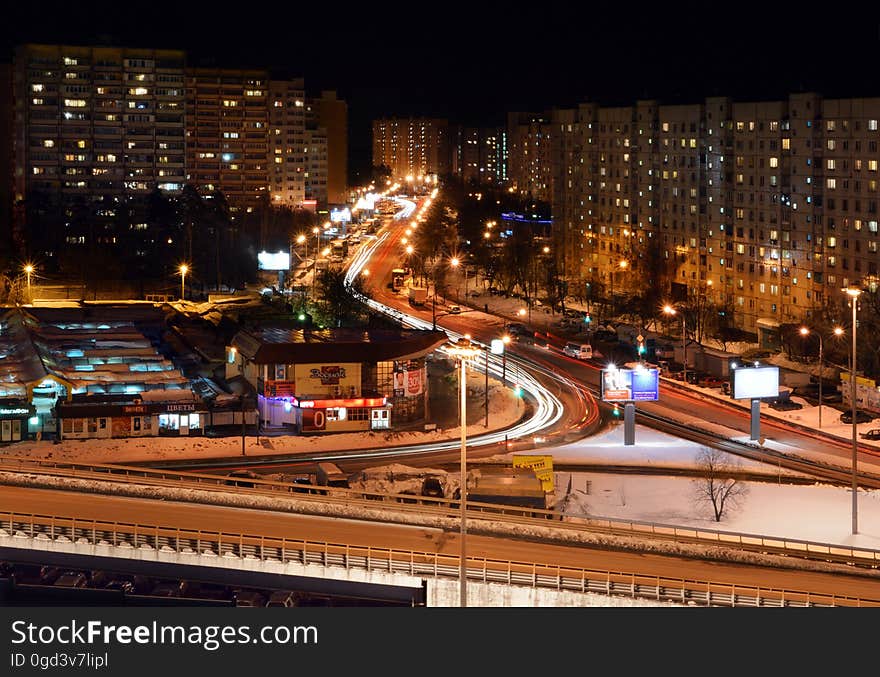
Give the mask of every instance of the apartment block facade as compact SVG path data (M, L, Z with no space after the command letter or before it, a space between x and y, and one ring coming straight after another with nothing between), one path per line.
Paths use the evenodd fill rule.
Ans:
M187 180L195 185L200 193L207 194L214 190L223 191L231 205L241 207L254 207L269 197L269 122L268 117L269 77L266 71L194 68L187 71Z
M561 265L570 287L599 282L607 293L637 292L647 284L660 284L671 300L702 296L731 313L737 326L753 333L774 332L782 323L802 321L841 294L840 289L858 279L875 285L878 241L878 156L880 98L827 100L816 94L792 94L787 100L752 103L716 96L694 105L661 105L654 101L640 101L631 107L603 108L590 104L553 112L552 193L556 242L565 255Z
M287 80L271 80L269 86L270 94L268 103L269 125L269 145L270 159L269 178L273 204L294 207L301 205L305 197L305 95L303 79Z
M337 97L336 90L321 91L321 96L307 100L307 125L312 129L323 128L326 139L326 155L325 202L332 204L345 204L348 192L347 183L348 166L347 162L348 150L348 110L347 103Z
M450 162L450 171L468 183L487 184L498 186L505 185L508 179L507 169L508 157L507 141L508 137L506 127L489 127L485 128L457 126L451 128L449 133L451 155Z
M507 134L508 148L507 172L510 185L514 192L528 199L550 202L552 197L552 139L553 133L552 112L538 113L512 112L508 114Z
M421 176L432 174L444 174L450 171L449 125L446 119L414 118L386 118L373 121L373 146L372 161L374 166L384 165L389 167L394 177Z
M116 195L144 196L156 188L175 193L185 184L185 52L170 50L28 44L16 48L13 70L13 202L19 206L14 214L16 240L22 242L27 224L24 210L20 206L27 196L41 195L46 202L90 204L95 212L110 219L115 216L113 204L103 208L95 204ZM86 243L87 235L72 218L61 243L75 248ZM109 220L99 228L101 241L113 245L117 237ZM53 251L27 253L52 256Z

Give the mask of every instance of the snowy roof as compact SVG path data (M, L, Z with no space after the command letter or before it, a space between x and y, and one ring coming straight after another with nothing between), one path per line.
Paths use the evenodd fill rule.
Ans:
M316 331L276 327L238 331L231 344L243 355L253 362L263 364L288 364L342 360L349 362L377 362L395 359L405 359L426 354L448 341L447 332L430 330L327 329Z

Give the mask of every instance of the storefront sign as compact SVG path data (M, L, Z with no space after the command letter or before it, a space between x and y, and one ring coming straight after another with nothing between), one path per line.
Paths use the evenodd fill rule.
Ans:
M188 403L186 404L168 404L165 408L166 412L189 412L196 411L196 403Z
M123 413L134 414L143 414L147 413L147 405L124 405L122 408Z
M0 416L22 416L29 415L33 412L28 408L22 407L16 408L0 408Z
M355 396L361 392L361 363L347 363L325 364L295 364L293 378L298 395L339 397L340 395L350 397Z

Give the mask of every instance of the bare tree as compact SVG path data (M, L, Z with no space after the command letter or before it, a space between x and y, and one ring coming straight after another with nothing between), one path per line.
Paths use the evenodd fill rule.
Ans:
M738 461L733 461L728 454L714 448L702 447L695 457L696 464L701 476L693 481L694 499L698 506L711 505L715 522L720 522L726 508L735 508L741 505L748 492L748 486L734 476L740 468Z

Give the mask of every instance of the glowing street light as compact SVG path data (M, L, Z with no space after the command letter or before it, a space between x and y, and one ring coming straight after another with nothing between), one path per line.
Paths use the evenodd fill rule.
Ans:
M857 417L856 394L857 326L857 313L858 299L863 290L857 287L852 285L842 290L850 297L852 309L852 351L850 377L852 416L852 535L858 534L857 501L857 492L858 488L857 477Z
M681 327L683 356L683 380L686 385L687 383L687 371L686 338L685 318L684 313L681 313L682 329ZM670 316L675 316L679 312L669 304L666 304L663 308L663 313Z
M185 279L186 275L189 270L188 265L184 263L180 265L179 270L181 277L181 300L185 300Z
M34 272L35 268L31 263L24 264L23 271L25 272L27 281L27 291L28 301L31 302L31 277Z
M822 335L817 332L816 335L819 340L819 386L818 395L819 399L818 426L820 430L822 426L822 377L824 369L823 366L823 346ZM811 334L810 328L803 326L799 330L800 334L805 337ZM844 331L838 327L841 333Z
M460 464L461 482L460 495L461 543L460 566L460 607L467 607L466 566L466 507L467 485L466 462L466 366L467 360L475 357L481 353L480 349L471 343L470 338L461 338L447 350L449 354L458 358L460 367L459 375L460 381L460 415L461 443Z

